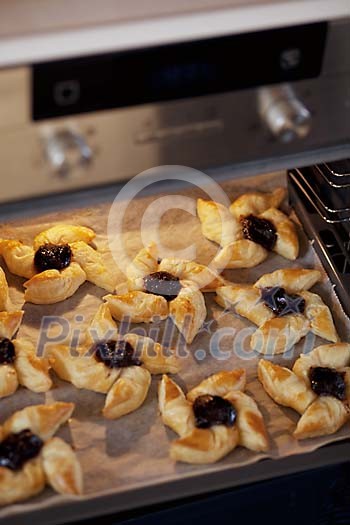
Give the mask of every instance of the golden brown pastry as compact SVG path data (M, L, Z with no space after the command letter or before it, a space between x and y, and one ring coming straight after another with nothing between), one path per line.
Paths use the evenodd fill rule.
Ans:
M0 312L0 339L3 338L12 339L15 334L18 330L22 320L24 312L22 311L15 311L9 312L3 311L5 312Z
M338 431L349 419L349 368L343 368L350 363L350 345L337 343L332 345L324 345L315 349L308 354L300 356L293 367L293 371L268 362L261 359L258 366L258 376L266 391L276 402L297 410L301 415L293 435L298 439L303 439L332 434Z
M164 319L168 317L169 313L168 304L164 297L151 294L140 291L132 291L122 295L108 295L104 297L110 309L112 315L116 320L121 321L124 319L130 319L130 322L139 323L143 322L146 323L152 322L155 318L160 319Z
M255 402L248 396L238 389L245 387L245 372L241 370L233 370L229 372L220 372L209 377L189 392L187 399L179 386L165 375L159 385L159 406L163 423L181 436L170 444L170 457L176 461L199 464L216 462L234 449L238 444L256 451L266 451L268 447L268 441L263 418Z
M12 307L9 295L9 289L5 274L0 266L0 339L12 339L15 334L19 328L23 317L24 312L21 310L14 310Z
M268 255L268 251L260 245L248 239L240 239L223 247L213 259L213 263L217 269L225 269L250 268L256 266L265 260Z
M304 314L309 321L311 331L316 335L332 342L337 342L339 338L335 328L332 316L329 308L322 300L320 296L314 293L308 291L304 291L299 294L305 299L305 309Z
M74 354L68 346L56 345L48 349L49 360L53 369L60 378L69 382L79 389L83 388L97 392L107 394L103 414L106 418L116 419L137 409L142 405L147 396L151 381L151 374L166 373L177 373L180 368L180 364L173 351L167 351L158 343L147 337L140 336L136 334L126 334L119 337L117 328L111 317L107 312L108 306L105 304L100 307L92 322L83 346Z
M150 274L158 270L158 252L157 247L155 243L151 243L148 247L141 249L137 254L130 265L127 268L126 274L129 281L133 282Z
M97 286L110 292L114 291L116 284L116 279L113 274L112 270L107 268L100 253L94 249L85 242L81 241L77 241L70 244L73 254L73 261L79 264L86 275L86 280Z
M158 270L167 272L177 277L181 280L190 281L194 283L203 292L213 292L220 286L225 285L225 279L213 270L196 262L187 260L181 260L174 257L172 258L163 258L159 264Z
M84 355L75 355L69 347L64 345L56 345L49 349L47 353L51 367L60 378L71 383L78 389L87 389L96 392L106 394L120 375L120 369L110 368L99 362L88 352Z
M52 382L49 373L49 364L47 358L37 357L35 347L30 341L20 338L13 341L16 356L14 366L17 373L19 384L24 386L33 392L40 393L48 391L52 387Z
M291 268L289 269L280 269L268 274L263 275L254 285L259 288L274 287L278 286L283 288L290 293L297 293L308 290L321 280L321 272L313 269Z
M33 244L34 250L37 250L41 246L48 243L55 244L69 244L80 241L90 244L94 239L96 235L92 229L86 227L64 224L59 224L48 229L38 234L35 238Z
M238 221L234 219L228 208L217 202L198 199L197 202L197 212L201 225L203 235L208 239L215 242L221 246L225 246L242 237L242 230Z
M137 335L137 334L130 333L124 335L123 338L126 342L130 343L135 350L136 355L140 358L144 365L151 374L158 374L168 373L176 374L180 370L179 361L172 350L166 350L161 344L156 342L149 337Z
M194 415L192 408L192 403L188 400L180 387L166 375L163 375L161 382L159 383L158 394L159 408L162 418L163 423L170 428L180 436L188 435L195 427Z
M43 467L47 483L57 492L61 494L80 495L83 491L83 483L81 467L75 454L71 447L64 441L60 438L54 437L45 443L42 453Z
M215 299L219 305L225 308L233 306L238 314L246 318L258 326L262 325L270 319L274 318L274 314L271 309L267 308L261 299L261 295L260 290L251 285L234 284L221 287L216 290L217 295Z
M223 285L226 281L214 271L207 267L192 261L181 260L174 258L158 259L155 244L143 249L136 256L133 262L127 269L128 280L117 286L117 293L113 295L108 295L104 298L107 302L114 318L119 321L126 319L136 323L157 321L165 319L170 315L187 343L191 343L203 324L206 316L206 308L202 291L214 291L217 286Z
M52 387L52 382L49 375L49 365L47 359L38 357L34 346L31 342L21 338L12 340L3 337L0 341L0 398L12 395L17 389L18 385L22 385L34 392L40 393L48 391Z
M18 386L18 377L15 369L12 364L0 364L0 398L7 397L13 394L17 390Z
M306 290L312 286L320 279L321 275L318 270L295 269L285 269L264 275L253 285L232 283L217 289L216 302L224 308L233 307L238 314L246 318L258 326L251 338L251 349L263 354L279 354L289 349L310 331L323 338L336 342L338 338L330 311L318 295Z
M18 433L25 429L29 429L43 440L48 440L55 434L59 427L65 423L71 416L74 409L74 403L58 402L52 404L29 406L15 413L3 423L2 430L2 437L3 439L12 433Z
M239 433L239 445L256 452L266 452L269 446L267 433L263 417L255 401L250 396L238 390L229 392L226 396L226 399L232 403L237 413L237 425Z
M9 290L8 285L5 274L2 268L0 266L0 311L5 311L8 309L9 303Z
M286 367L282 367L264 359L260 359L258 365L258 377L265 390L274 401L278 404L292 408L302 415L308 406L316 399L316 395L299 377Z
M301 354L294 364L293 368L293 372L299 377L308 385L310 385L308 374L311 367L325 367L337 369L342 369L350 365L350 343L336 343L319 346L312 351L306 354Z
M109 419L116 419L136 410L141 406L146 399L151 382L151 374L146 368L139 366L129 366L121 370L119 377L108 392L103 410L103 415Z
M74 408L73 403L62 403L58 402L50 405L40 405L28 407L12 415L4 424L0 433L1 444L7 444L0 452L2 456L2 465L0 469L0 505L5 505L20 501L25 500L41 492L47 483L59 493L77 495L82 493L83 485L81 467L71 447L59 438L52 438L57 429L68 420ZM16 454L12 455L3 450L17 450ZM23 456L20 451L24 449L31 454Z
M195 284L203 292L211 292L215 291L217 287L225 284L225 279L212 269L193 261L180 259L173 257L159 259L156 245L154 243L149 246L140 250L132 262L127 268L126 273L128 278L125 282L117 284L116 289L116 295L124 295L131 291L145 291L145 285L144 278L157 272L165 272L183 281L190 281Z
M46 483L45 474L42 465L42 459L40 458L26 462L19 472L13 471L7 468L0 467L0 486L1 490L0 499L0 506L6 505L28 499L40 493L44 488Z
M246 386L246 373L245 369L236 369L229 371L223 371L212 375L205 379L195 387L190 390L187 395L187 399L192 402L199 396L204 394L224 396L228 393L238 390L244 391Z
M63 301L72 296L85 281L87 276L79 264L73 262L68 267L61 271L54 269L47 270L37 274L28 281L23 284L26 289L24 297L26 301L36 304L52 304Z
M196 428L190 433L172 442L170 448L170 456L172 460L193 464L210 464L218 461L231 452L239 443L239 432L237 426L229 427L222 425L216 425L209 429Z
M309 321L302 315L296 314L292 314L281 317L275 317L268 320L255 331L252 336L250 345L252 349L262 354L274 355L283 353L291 348L310 331L310 326Z
M21 277L28 279L34 276L36 272L34 265L34 251L32 247L23 244L22 242L14 240L0 240L0 254L3 258L10 272Z
M347 407L339 400L330 396L324 396L322 397L318 397L307 409L300 419L294 432L294 436L298 439L303 439L333 434L339 430L349 419L349 415Z
M245 217L251 214L254 215L259 215L261 214L270 208L279 208L286 194L286 189L281 187L275 189L272 193L252 192L244 194L239 197L231 204L230 209L231 214L238 220L242 217Z
M258 218L266 219L270 221L274 226L276 230L277 238L276 242L273 248L273 251L289 260L294 260L298 257L299 251L299 242L297 233L293 222L281 211L275 208L269 208L269 209L260 214Z
M25 288L25 300L37 304L53 304L64 300L72 296L83 283L87 280L98 286L103 288L110 292L114 290L116 281L111 271L104 264L101 254L89 245L95 237L95 233L89 228L64 224L59 224L37 235L34 240L33 247L27 246L17 240L0 240L0 253L3 257L10 271L15 274L28 279L24 284Z
M232 203L229 210L224 206L215 202L198 199L197 204L197 212L201 223L203 235L208 239L217 242L222 248L214 259L215 266L220 269L251 268L263 262L268 255L268 250L272 250L284 257L291 260L295 260L299 251L299 241L293 222L277 208L281 203L285 195L285 189L277 188L274 192L270 193L253 192L242 195ZM264 240L261 234L262 229L266 233Z
M118 337L118 328L111 314L109 307L107 303L102 303L99 307L93 318L85 335L83 342L89 349L93 343L97 341L106 340L116 340Z
M169 312L172 319L187 343L191 344L193 340L202 326L207 314L206 307L203 295L198 288L190 283L190 285L182 288L177 297L169 302Z

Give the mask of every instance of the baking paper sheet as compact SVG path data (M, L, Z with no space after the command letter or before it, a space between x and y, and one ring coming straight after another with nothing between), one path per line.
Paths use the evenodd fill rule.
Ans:
M327 443L350 437L350 425L346 425L336 435L297 442L291 435L299 416L295 411L277 406L266 394L257 379L256 372L258 358L246 359L247 355L237 356L232 348L233 330L254 329L250 322L232 313L225 313L213 300L214 294L205 294L208 313L205 328L195 339L190 348L190 353L183 361L183 369L175 379L185 388L189 389L207 376L220 370L245 367L248 375L247 393L255 398L264 416L270 439L270 449L267 455L254 453L240 447L214 465L193 466L174 462L168 458L169 443L177 436L162 424L157 408L157 385L160 378L154 376L149 394L144 404L139 410L116 421L108 421L100 415L106 396L78 389L54 376L55 387L46 394L35 394L20 388L15 395L0 401L0 423L15 411L28 405L62 400L76 402L76 407L72 420L57 433L72 443L81 462L84 473L85 495L81 498L82 504L85 498L124 491L206 472L232 468L253 463L264 457L279 458L289 455L309 452ZM108 264L115 265L109 254L106 231L107 219L111 202L90 209L81 209L0 226L0 238L12 237L30 244L37 233L60 221L92 227L97 233L96 245L105 255ZM54 305L41 306L24 304L25 316L18 335L37 341L42 317L50 315L63 316L75 326L87 326L106 292L86 282L70 300ZM202 237L198 219L185 211L174 209L166 211L161 224L161 237L163 244L175 249L184 248L195 241L197 248L197 261L206 264L213 256L217 247ZM321 264L305 235L299 227L301 247L299 260L292 263L272 253L265 262L253 269L226 271L225 276L233 282L253 282L262 275L279 268L298 266L321 269ZM130 257L134 256L142 245L139 231L141 218L147 208L159 195L132 201L126 219L124 236ZM313 288L331 308L341 340L347 341L350 323L343 311L324 270L323 282ZM61 504L68 500L47 488L44 493L30 501L0 509L0 519L29 510ZM257 178L246 178L225 183L223 187L231 199L257 186ZM209 343L214 334L227 327L227 336L220 340L220 351L228 353L229 358L219 360L209 353ZM259 176L258 186L265 191L286 183L284 174ZM12 300L19 307L23 302L23 280L7 274L11 289ZM275 361L289 367L304 348L304 338L288 358L277 356ZM208 197L200 189L175 192L187 198ZM149 332L155 325L132 325L145 328ZM84 322L77 322L76 315L84 316ZM323 344L323 340L316 338L314 345ZM164 322L159 324L161 338ZM245 350L250 351L248 338Z

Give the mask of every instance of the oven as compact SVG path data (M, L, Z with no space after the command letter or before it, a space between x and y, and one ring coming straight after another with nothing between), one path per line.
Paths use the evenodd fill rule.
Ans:
M100 2L63 1L55 7L32 0L25 2L15 0L0 8L5 11L0 21L0 150L1 168L0 222L30 218L47 213L97 206L113 197L136 175L143 173L143 196L191 185L191 169L201 170L219 183L257 177L276 171L287 177L289 201L321 260L346 313L350 315L350 11L349 1L253 1L163 2ZM160 486L136 488L129 492L61 504L56 509L28 507L26 517L48 524L96 522L97 516L101 523L186 523L199 517L205 524L219 518L225 524L238 517L252 524L263 513L269 520L302 521L314 523L347 523L349 514L348 441L341 441L303 455L296 455L277 460L269 459L230 471L206 472L197 480L188 476ZM154 176L153 168L171 165L191 168L185 177ZM19 512L0 523L19 524L23 518Z

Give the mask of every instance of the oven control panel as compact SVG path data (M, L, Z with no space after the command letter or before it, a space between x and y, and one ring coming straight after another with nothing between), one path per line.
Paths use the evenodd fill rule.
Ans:
M282 83L317 77L321 71L327 32L327 22L277 29L143 49L33 65L32 88L32 118L37 120L116 108L183 99L244 89L276 83Z

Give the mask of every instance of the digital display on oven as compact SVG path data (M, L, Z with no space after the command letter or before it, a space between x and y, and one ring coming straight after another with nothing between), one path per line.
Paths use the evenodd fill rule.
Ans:
M32 115L35 120L108 109L194 97L237 90L256 86L316 77L320 74L327 30L326 22L223 37L123 52L113 53L47 63L34 64L32 68Z

